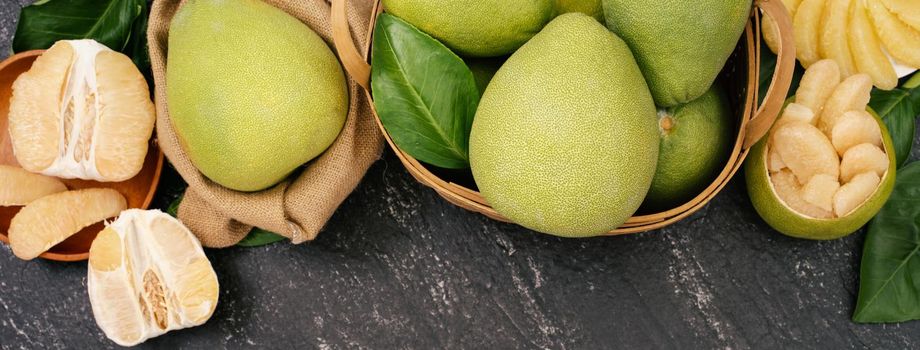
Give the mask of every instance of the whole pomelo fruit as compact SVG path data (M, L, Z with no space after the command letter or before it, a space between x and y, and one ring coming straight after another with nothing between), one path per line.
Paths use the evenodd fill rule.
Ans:
M758 214L774 229L788 236L817 240L829 240L846 236L856 231L875 216L888 199L894 187L896 175L896 161L893 144L887 128L874 111L867 109L879 125L882 136L882 143L889 159L889 166L875 191L858 207L845 216L833 218L818 218L807 216L789 207L779 196L771 181L768 166L768 147L769 135L765 137L752 147L744 166L747 189L751 201Z
M604 21L604 15L601 0L553 0L557 15L568 13L577 12L583 13L592 17L600 21Z
M275 185L300 166L325 151L334 141L342 128L348 111L349 97L342 69L326 42L302 22L279 9L257 0L222 1L218 0L190 0L177 12L170 26L167 68L167 96L171 120L183 146L194 165L208 178L228 188L241 191L257 191Z
M688 103L658 110L660 141L658 166L644 205L649 209L659 211L674 208L693 198L709 185L722 168L731 150L733 129L732 114L725 94L718 84L714 85L702 96Z
M473 57L492 57L510 54L526 42L551 20L554 13L552 0L479 0L475 1L459 0L382 0L385 10L409 23L440 41L459 55Z
M734 50L748 20L751 9L752 0L700 0L696 1L676 0L646 1L624 0L602 0L607 28L623 38L633 51L649 85L657 105L667 107L691 101L702 95L712 84Z
M639 207L650 185L657 161L658 143L654 105L646 84L626 44L592 18L579 12L559 16L509 58L492 79L478 107L470 136L470 159L474 178L483 196L500 214L521 225L540 232L567 237L582 237L600 235L623 224Z

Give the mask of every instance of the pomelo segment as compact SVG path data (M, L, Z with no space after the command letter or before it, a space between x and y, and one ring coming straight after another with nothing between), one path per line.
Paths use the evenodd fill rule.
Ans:
M818 49L820 34L820 28L821 20L825 7L825 0L803 0L799 6L793 19L794 35L798 59L803 66L807 68L821 58Z
M878 147L869 143L865 143L850 148L843 156L840 166L840 179L844 182L849 182L856 176L861 173L868 172L872 172L881 177L888 168L888 156Z
M808 183L812 177L818 174L825 174L836 178L839 174L839 159L834 148L826 136L815 127L809 124L798 122L793 122L781 126L774 135L773 146L782 158L783 161L796 177L799 183Z
M83 189L52 194L33 201L18 212L11 222L9 230L9 236L10 244L14 254L18 257L25 260L31 260L84 228L102 220L116 216L126 208L126 200L120 193L111 189Z
M851 7L848 30L848 42L857 70L862 73L867 74L871 77L875 86L881 89L890 90L896 87L898 82L898 76L891 62L882 50L880 42L862 1L855 1Z
M9 125L14 154L25 170L63 178L75 178L100 181L121 181L129 179L140 171L148 148L147 143L152 133L155 115L148 88L143 76L128 57L91 40L69 40L58 42L37 59L30 70L19 77L14 84L10 107Z
M817 62L807 69L800 82L799 88L796 92L795 103L808 108L817 116L822 112L826 102L840 82L840 70L837 64L832 60L822 60Z
M920 31L920 2L913 0L881 0L882 4L892 13L915 30Z
M5 165L0 165L0 206L19 206L26 205L35 200L51 194L62 192L67 190L66 186L61 182L54 178L32 173L21 168Z
M842 217L848 214L869 198L870 195L877 189L881 179L875 172L867 172L855 176L852 180L841 187L834 196L834 208L835 214Z
M896 16L889 11L880 1L867 1L866 5L873 20L878 35L888 52L896 59L912 67L920 67L920 31L915 30L903 22Z
M784 170L774 174L770 177L776 193L783 202L794 210L810 217L819 218L833 218L833 213L808 202L802 195L802 189L795 177L791 172Z
M837 178L829 175L819 174L810 179L806 185L802 188L802 196L804 200L810 204L817 206L828 213L833 210L833 197L840 187L840 183L838 182Z
M94 315L99 326L108 337L119 345L132 346L170 331L200 325L207 321L213 313L218 300L219 287L216 275L199 242L186 227L173 217L159 211L131 209L123 212L118 219L101 232L91 246L88 270L88 291Z
M868 104L872 87L872 80L867 74L857 74L845 79L835 88L833 92L827 100L818 121L818 125L823 133L830 134L838 119L845 113L849 111L861 111L865 110Z
M881 131L875 119L865 111L848 111L841 117L833 128L831 135L832 142L839 156L841 156L852 147L860 144L867 143L878 147L882 147Z
M822 58L832 59L838 63L841 73L845 78L858 72L857 71L847 38L847 28L851 4L851 0L827 0L826 7L822 18L822 22L819 45L819 53Z

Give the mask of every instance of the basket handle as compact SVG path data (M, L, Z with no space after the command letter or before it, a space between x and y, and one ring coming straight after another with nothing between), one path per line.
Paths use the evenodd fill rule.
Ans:
M794 42L792 21L789 12L780 0L757 0L756 4L764 13L772 18L777 25L780 38L779 49L774 73L770 85L763 101L748 124L744 139L743 148L748 149L766 135L781 111L792 81L796 58ZM758 37L756 46L760 47ZM756 53L760 55L760 49Z
M356 46L351 34L346 11L346 0L332 0L331 14L333 43L340 59L345 69L354 81L366 90L369 90L369 86L371 67ZM370 24L373 25L378 6L375 5ZM369 35L368 39L370 42L371 38Z

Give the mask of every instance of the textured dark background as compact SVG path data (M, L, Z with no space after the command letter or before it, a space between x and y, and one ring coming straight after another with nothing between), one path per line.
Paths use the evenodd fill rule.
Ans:
M169 333L142 345L157 348L224 348L259 347L336 349L341 348L772 348L920 348L920 322L895 325L858 325L849 321L855 301L863 232L836 241L818 242L791 239L774 232L753 212L740 176L703 211L667 229L636 235L570 241L542 235L512 225L495 222L444 203L436 194L415 182L388 151L313 243L296 246L284 242L258 248L237 248L207 251L221 283L220 302L212 319L201 327ZM0 248L0 349L115 347L96 327L86 295L86 263L20 262L6 247ZM0 0L0 57L6 57L20 7L30 0ZM156 204L163 208L177 195L179 181L173 171L166 172Z

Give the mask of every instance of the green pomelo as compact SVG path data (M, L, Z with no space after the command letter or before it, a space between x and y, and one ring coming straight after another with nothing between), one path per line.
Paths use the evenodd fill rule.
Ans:
M518 224L537 231L565 237L583 237L600 235L621 225L636 211L648 191L658 158L658 138L655 117L656 110L646 84L627 45L591 17L578 13L559 16L509 58L492 79L479 105L470 136L470 156L473 175L481 193L496 211Z
M474 1L460 0L383 0L385 10L409 23L440 41L459 55L473 57L492 57L510 54L534 36L554 15L552 0L478 0Z
M744 166L748 193L751 201L758 214L774 229L786 235L799 238L818 240L829 240L844 237L858 230L876 215L888 199L894 187L896 175L896 161L893 144L887 128L874 111L867 109L876 120L881 128L884 149L888 156L890 165L875 192L859 207L843 217L828 219L823 219L806 216L788 207L778 195L771 181L767 164L767 135L752 148Z
M604 20L604 15L601 0L554 0L554 4L557 15L574 12L580 12L595 18L600 21Z
M733 126L732 115L727 99L722 89L718 84L714 84L704 95L686 104L659 110L659 131L661 139L657 170L645 202L646 208L657 211L661 211L674 208L683 204L697 195L708 186L722 169L732 147Z
M171 22L167 63L167 95L171 120L184 149L200 172L220 185L239 191L257 191L275 185L300 166L325 151L334 141L342 128L348 111L349 97L342 69L326 42L302 22L279 9L257 0L222 1L218 0L190 0L179 11Z
M622 38L632 50L647 80L656 103L660 106L666 107L688 102L699 97L710 87L734 50L748 20L751 9L752 0L700 0L696 1L676 0L646 1L626 0L602 0L607 27Z

